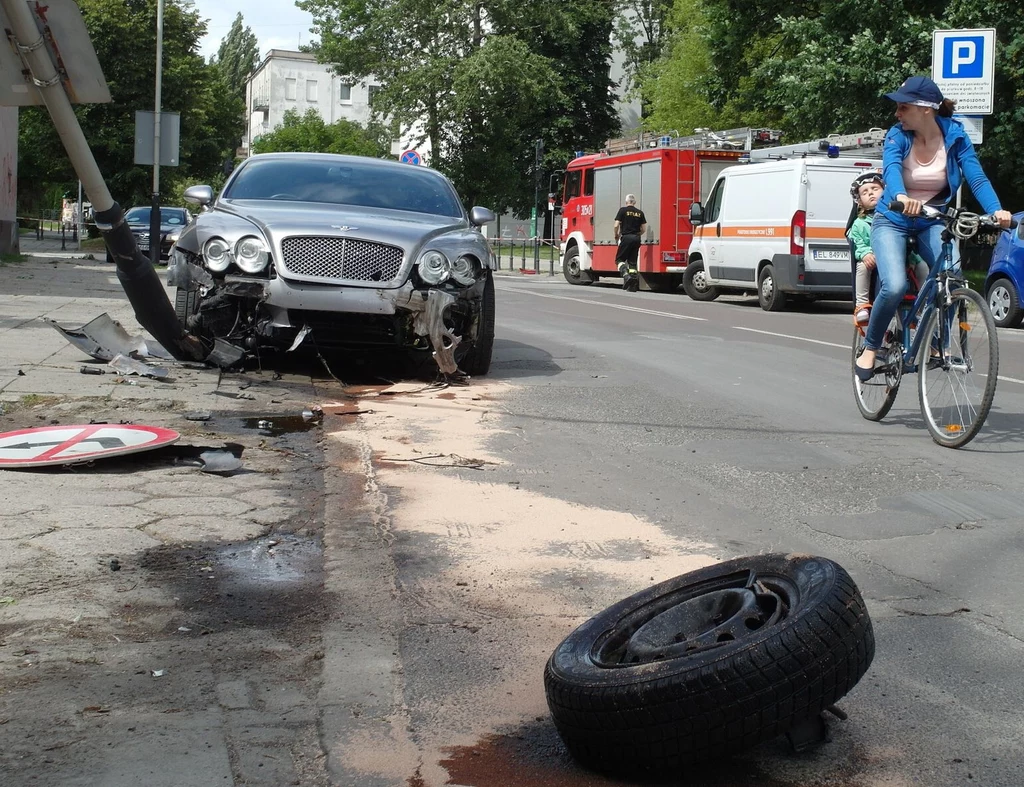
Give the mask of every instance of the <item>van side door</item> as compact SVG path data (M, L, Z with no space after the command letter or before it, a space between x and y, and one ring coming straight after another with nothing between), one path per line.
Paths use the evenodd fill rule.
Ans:
M706 257L704 264L705 274L712 279L720 278L721 270L724 264L723 255L724 248L722 241L721 210L727 184L727 178L719 177L708 198L704 211L704 224L696 229L696 234L701 238Z

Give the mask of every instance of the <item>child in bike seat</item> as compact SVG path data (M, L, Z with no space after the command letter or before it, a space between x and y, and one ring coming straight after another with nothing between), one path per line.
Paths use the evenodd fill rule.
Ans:
M883 192L885 184L880 173L876 169L859 174L851 185L851 195L858 209L858 214L849 229L847 235L852 244L856 265L854 319L856 325L863 327L869 323L871 303L870 299L872 275L876 265L876 259L871 247L871 228L876 206ZM929 271L927 263L916 253L907 258L913 266L914 275L919 285L923 282Z

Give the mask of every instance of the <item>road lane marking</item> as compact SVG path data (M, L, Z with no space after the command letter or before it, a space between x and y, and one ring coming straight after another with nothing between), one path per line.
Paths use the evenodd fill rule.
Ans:
M561 296L543 293L539 293L516 287L500 287L496 289L544 298L559 299L579 303L595 305L604 307L682 320L707 321L707 318L670 313L600 301L596 301L567 296Z
M677 319L707 321L707 318L676 314L629 306L567 296L561 296L543 293L539 293L516 287L499 287L497 289L544 298L558 299L647 314ZM823 341L800 336L779 333L738 326L732 326L735 330L751 332L768 336L812 343L846 350L850 350L850 345ZM1006 382L1024 385L1024 380L999 375L996 379Z
M774 337L791 339L794 340L808 342L831 347L836 347L849 350L850 344L840 344L798 336L784 334L737 326L733 326L734 330L746 331Z

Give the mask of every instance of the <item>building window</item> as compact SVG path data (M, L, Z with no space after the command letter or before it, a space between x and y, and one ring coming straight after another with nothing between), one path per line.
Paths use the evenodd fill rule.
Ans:
M342 83L339 86L339 101L345 103L351 102L351 94L352 84Z
M317 102L317 90L318 84L316 80L306 80L306 102Z
M368 85L368 105L372 107L374 103L375 96L376 96L380 89L380 85Z
M294 101L296 98L296 79L292 78L285 78L285 99Z

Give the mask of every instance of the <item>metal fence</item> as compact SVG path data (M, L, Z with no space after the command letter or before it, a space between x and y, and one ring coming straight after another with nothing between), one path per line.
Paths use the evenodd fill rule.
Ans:
M517 270L523 273L546 273L553 276L561 272L561 263L559 257L559 242L533 237L518 237L490 238L490 244L495 256L497 269Z

